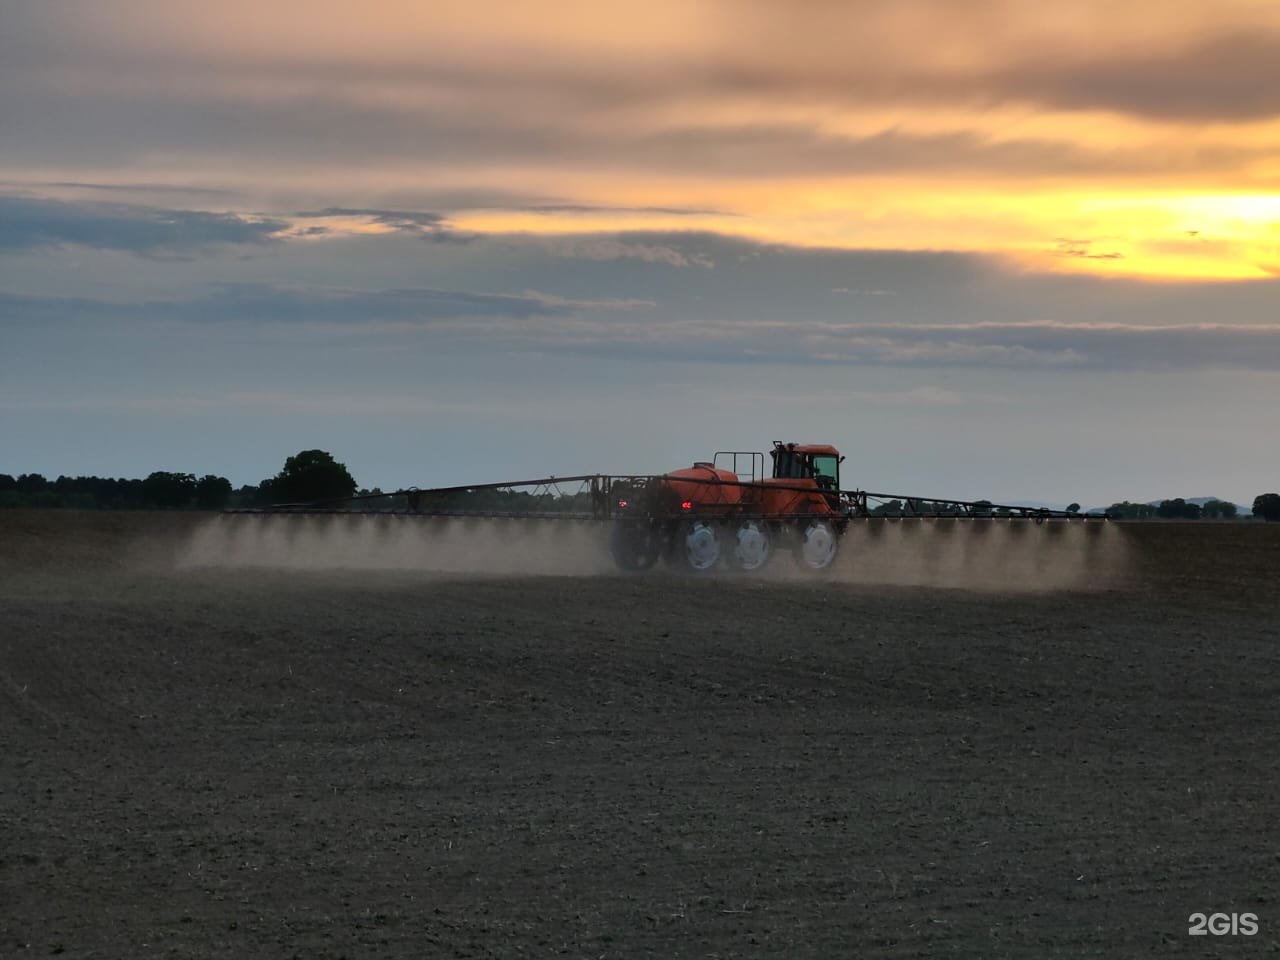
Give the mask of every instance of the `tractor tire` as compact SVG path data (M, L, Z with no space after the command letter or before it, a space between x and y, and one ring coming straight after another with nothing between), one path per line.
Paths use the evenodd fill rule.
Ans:
M661 543L657 533L648 522L615 522L610 538L610 553L618 569L629 572L640 572L652 568L661 554Z
M795 549L796 561L802 569L817 572L827 569L834 563L839 550L839 532L831 522L826 520L811 520L801 524L799 528L799 540Z
M772 536L768 525L764 521L746 520L729 531L728 542L727 559L734 569L745 572L755 572L765 568L772 554Z
M726 552L716 525L700 520L695 520L681 527L672 546L674 561L679 568L691 573L702 574L714 570L721 562Z

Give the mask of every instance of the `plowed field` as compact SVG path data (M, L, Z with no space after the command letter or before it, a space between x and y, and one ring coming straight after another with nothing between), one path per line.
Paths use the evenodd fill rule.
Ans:
M1026 586L996 560L992 576L955 576L983 562L968 549L937 586L902 569L903 551L878 567L873 547L841 557L846 574L822 579L618 575L559 567L482 575L450 565L292 564L193 555L199 514L0 513L0 955L99 957L1005 957L1264 956L1280 948L1280 524L1115 524L1082 575ZM1187 936L1190 913L1256 913L1257 935Z

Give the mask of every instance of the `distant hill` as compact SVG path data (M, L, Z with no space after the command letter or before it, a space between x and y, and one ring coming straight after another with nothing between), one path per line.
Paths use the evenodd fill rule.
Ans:
M1219 497L1182 497L1184 501L1202 506L1206 503L1213 500L1217 500L1225 502L1233 502ZM1159 506L1164 499L1174 499L1172 498L1163 498L1146 502L1152 506ZM1246 512L1248 508L1240 504L1236 504L1237 508Z

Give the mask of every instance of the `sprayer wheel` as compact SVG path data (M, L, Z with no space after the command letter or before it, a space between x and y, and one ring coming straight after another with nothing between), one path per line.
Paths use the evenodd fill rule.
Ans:
M823 520L813 520L804 525L800 533L800 539L796 549L796 559L801 567L808 570L819 571L830 567L837 555L839 546L839 534L830 522Z
M678 556L689 571L699 573L710 571L719 563L722 553L720 538L714 526L702 521L692 521L682 531L677 546Z
M642 571L650 569L656 562L661 552L659 538L648 524L636 522L620 522L615 524L610 539L610 552L617 567L625 571Z
M772 548L769 530L763 521L745 520L737 527L729 556L730 561L736 569L749 572L759 570L766 565L771 555Z

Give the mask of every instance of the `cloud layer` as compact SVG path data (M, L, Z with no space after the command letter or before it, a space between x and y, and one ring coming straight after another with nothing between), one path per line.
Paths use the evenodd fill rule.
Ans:
M72 203L0 194L0 253L61 247L71 245L149 255L188 255L226 245L271 243L288 224L282 220L202 211L170 209L106 203Z
M124 331L141 325L194 323L274 338L277 329L301 344L356 338L361 343L445 353L556 354L605 357L635 363L679 360L699 363L832 365L855 367L1094 370L1164 370L1218 368L1280 371L1280 324L1206 322L1177 324L1028 321L1016 322L880 323L810 318L738 319L685 315L650 300L569 298L530 291L519 295L432 289L360 290L245 283L221 285L195 298L120 302L87 298L0 294L0 323L11 330L51 326L113 326Z
M678 223L793 244L1002 252L1050 269L1151 276L1262 277L1280 268L1274 210L1246 203L1225 216L1187 200L1273 195L1280 180L1280 85L1268 81L1280 56L1280 12L1265 2L1078 3L1057 11L1001 0L957 4L920 0L892 4L664 2L637 11L575 4L571 15L547 17L510 3L432 8L396 1L359 14L339 3L222 4L199 10L137 0L104 5L73 0L56 4L8 3L0 43L0 178L9 182L227 191L235 210L363 213L391 228L444 237L488 233L676 228ZM1054 237L1104 237L1116 257L1060 257ZM419 209L448 218L454 225L394 217ZM242 229L235 224L188 224L187 230ZM1206 242L1181 244L1191 230Z

